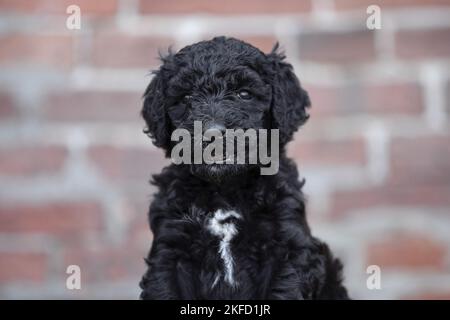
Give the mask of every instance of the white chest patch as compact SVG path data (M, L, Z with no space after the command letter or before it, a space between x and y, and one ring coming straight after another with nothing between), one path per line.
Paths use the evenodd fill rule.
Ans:
M234 211L224 211L220 209L215 212L213 216L208 222L207 229L215 236L220 237L219 249L219 253L223 262L224 266L224 279L229 285L234 286L235 282L233 272L234 266L234 262L231 250L230 242L237 233L237 229L234 223L229 221L225 222L228 218L232 218L241 219L241 215ZM213 287L217 284L218 278L216 278L212 286Z

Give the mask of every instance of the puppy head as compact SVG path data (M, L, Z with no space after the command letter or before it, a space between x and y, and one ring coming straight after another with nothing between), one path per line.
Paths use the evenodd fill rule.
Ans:
M174 129L181 128L194 133L194 121L200 121L204 130L213 129L224 131L228 129L279 129L281 152L287 142L292 139L293 133L309 118L305 110L310 104L307 93L301 87L297 78L293 72L292 66L284 61L284 55L277 52L278 45L267 55L249 44L233 38L218 37L208 41L203 41L184 48L175 54L170 53L162 59L163 64L155 73L145 92L142 115L146 122L147 128L146 132L152 138L155 145L164 149L169 156L174 144L170 138ZM193 172L199 175L219 177L236 175L252 168L252 165L213 165L192 165Z
M280 130L280 146L283 148L292 138L297 129L307 121L309 117L307 110L311 105L308 93L302 88L296 75L294 74L292 65L284 61L285 55L279 51L279 46L277 42L271 53L266 56L274 72L272 78L272 85L273 95L271 107L272 124L272 128L276 128Z

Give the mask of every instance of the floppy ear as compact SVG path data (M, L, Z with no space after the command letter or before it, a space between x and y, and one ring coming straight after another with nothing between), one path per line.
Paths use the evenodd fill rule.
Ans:
M146 89L143 97L144 99L143 106L141 114L145 121L147 126L144 132L152 139L155 146L160 147L168 151L170 144L170 122L168 118L165 106L163 80L158 71L154 72L154 76L150 83Z
M286 55L278 52L278 42L274 47L271 53L267 56L272 65L274 73L273 78L273 94L271 110L272 128L279 129L280 139L280 145L284 145L291 140L294 133L298 128L308 120L309 116L306 110L310 105L310 100L307 92L302 88L298 79L294 73L292 65L284 61Z

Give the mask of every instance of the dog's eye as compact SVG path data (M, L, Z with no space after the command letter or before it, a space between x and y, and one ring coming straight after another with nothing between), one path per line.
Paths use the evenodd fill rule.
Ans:
M252 97L249 91L245 90L242 90L238 92L239 99L240 98L246 100L250 100Z
M190 95L185 95L182 100L183 103L188 104L191 102L192 98L192 96Z

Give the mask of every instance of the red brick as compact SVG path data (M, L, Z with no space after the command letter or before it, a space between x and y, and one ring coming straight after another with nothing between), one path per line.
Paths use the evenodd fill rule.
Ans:
M450 58L450 28L444 29L423 30L399 31L395 36L395 52L399 58L410 59L419 59L442 58Z
M34 177L38 175L51 174L57 173L63 168L67 155L67 151L64 147L48 146L26 146L18 147L12 147L2 148L0 155L0 175L4 176L21 177Z
M313 120L317 117L323 118L367 114L381 116L404 115L419 115L423 112L422 93L420 86L415 83L391 83L385 84L376 83L370 84L331 86L306 85L305 88L309 93L312 103L312 107L309 111Z
M130 241L138 245L143 246L148 250L153 237L152 236L149 225L148 216L147 216L154 192L148 187L143 187L141 185L134 188L128 188L123 192L125 193L124 198L126 199L129 212L127 216L128 226L128 237Z
M391 143L391 176L389 182L393 185L399 186L402 185L441 185L450 186L450 137L446 136L428 136L426 137L402 138L393 139Z
M383 270L390 268L415 269L430 269L439 270L445 268L445 260L446 248L444 244L435 241L423 235L406 233L391 234L386 238L377 241L368 245L367 253L368 255L368 265L378 265Z
M234 36L236 37L246 42L247 42L261 50L262 52L266 53L270 53L272 50L277 40L274 36L237 36L238 35ZM229 35L232 36L234 35Z
M340 140L332 141L328 140L308 141L303 141L300 139L296 139L288 145L288 155L297 161L300 165L323 166L335 166L350 165L359 166L364 165L366 161L365 156L365 149L363 139L355 139L349 140Z
M387 84L378 84L363 86L362 92L363 96L362 107L363 111L372 114L382 115L386 114L388 115L415 114L417 115L422 113L423 109L422 100L423 102L422 92L420 86L415 83L391 83Z
M141 93L127 92L109 92L87 91L73 91L71 92L63 92L51 94L47 100L43 107L43 113L46 118L50 120L61 121L85 121L89 122L96 121L140 121L140 110L142 106Z
M89 149L88 153L92 162L103 175L108 178L114 180L120 180L124 181L128 180L147 181L151 174L159 173L164 166L170 163L169 160L164 159L163 151L150 148L124 148L109 146L96 146ZM151 143L149 139L149 144Z
M375 57L374 36L373 32L367 31L355 31L353 32L333 32L311 33L305 33L300 35L299 44L299 53L301 61L312 61L320 63L328 63L351 64L373 61Z
M311 117L311 119L315 119L317 117L329 117L343 115L347 115L348 112L344 109L348 106L346 95L347 90L343 87L316 85L307 85L303 84L303 86L308 93L311 100L312 107L308 111Z
M41 203L4 203L0 204L0 232L16 232L39 233L61 235L74 235L76 236L81 235L85 232L101 230L102 224L102 208L98 203L92 202L69 202L57 201L59 202Z
M0 255L0 283L4 284L22 282L43 282L48 266L47 255L36 253L2 252Z
M435 291L427 291L414 293L401 297L401 299L410 300L450 300L450 291L441 291L437 290Z
M0 92L0 121L9 120L16 118L17 118L18 114L18 108L15 103L15 102L10 94L6 92Z
M129 236L131 241L137 245L142 246L148 250L153 240L153 235L150 228L147 217L148 209L150 202L147 197L146 199L148 203L146 205L142 210L139 211L140 215L135 217L130 224L130 232Z
M450 186L419 186L409 185L411 186L395 187L383 186L364 189L360 189L352 191L336 191L332 196L331 201L331 208L330 217L335 218L350 214L355 210L362 212L363 210L376 208L391 207L391 212L395 213L397 207L441 207L450 206Z
M198 13L221 14L268 14L295 13L310 12L312 5L310 0L303 1L291 0L281 0L277 1L267 0L248 0L244 1L234 0L229 0L225 3L219 1L201 0L182 1L178 0L168 0L164 1L152 0L140 0L140 11L145 14L177 14Z
M450 79L447 83L446 95L445 99L446 97L447 107L447 113L450 114Z
M173 45L174 41L164 38L158 38L147 36L128 36L117 34L106 34L102 33L95 36L92 59L94 64L101 67L107 67L150 68L154 68L160 65L159 56L159 52L166 53L169 47Z
M0 8L2 12L28 14L62 14L66 15L66 11L67 7L73 4L78 5L81 10L81 14L98 15L110 15L115 13L117 9L117 0L103 0L99 1L83 0L62 0L58 1L48 0L0 0Z
M447 112L449 116L450 114L450 79L447 83L446 98L445 96L447 103Z
M89 283L103 281L117 281L125 279L134 278L138 280L145 271L145 265L144 258L147 252L132 244L126 243L127 244L114 247L102 246L94 248L80 247L66 249L64 253L64 261L65 265L76 265L80 266L81 270L82 281ZM150 248L150 242L147 247Z
M437 6L450 6L450 1L446 0L429 0L425 1L421 0L380 0L376 1L370 0L334 0L335 4L335 8L339 10L352 9L362 9L365 11L368 6L376 4L382 9L391 8L407 7L408 8L414 7Z
M73 60L72 51L73 42L71 36L35 35L29 35L10 34L6 35L0 36L0 65L13 65L31 64L60 67L61 68L70 66Z

